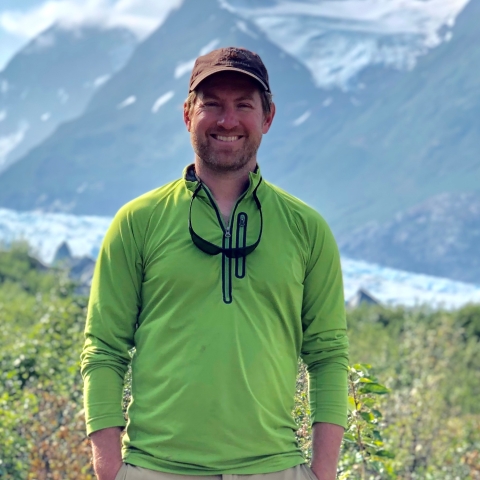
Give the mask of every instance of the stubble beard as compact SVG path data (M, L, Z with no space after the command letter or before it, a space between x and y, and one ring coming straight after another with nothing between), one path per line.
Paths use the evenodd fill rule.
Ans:
M249 136L245 138L243 147L241 149L231 153L223 151L217 151L211 144L210 138L202 139L198 136L192 133L191 138L191 142L196 155L206 167L216 172L221 173L233 172L238 171L245 167L256 155L261 142L261 138L252 140Z

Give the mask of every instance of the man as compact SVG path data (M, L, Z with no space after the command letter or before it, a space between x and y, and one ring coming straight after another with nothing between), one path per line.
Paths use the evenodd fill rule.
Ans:
M347 381L347 347L343 292L338 250L327 224L312 208L263 180L255 158L263 135L267 133L275 116L267 72L258 54L234 47L216 50L197 59L190 79L190 93L184 107L184 119L195 154L195 163L185 169L183 178L133 200L118 212L104 240L93 279L82 359L87 430L93 445L94 466L99 480L171 480L199 476L220 480L222 476L269 475L269 480L333 480L346 418ZM307 467L295 440L295 424L292 418L298 355L308 364L314 437L312 470ZM133 346L131 399L126 430L123 436L122 390Z

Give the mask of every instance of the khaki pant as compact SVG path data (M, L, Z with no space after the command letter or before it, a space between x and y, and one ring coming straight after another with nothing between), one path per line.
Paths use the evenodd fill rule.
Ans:
M249 475L229 474L204 476L196 475L182 475L156 471L143 468L124 463L114 480L248 480L259 480L317 480L316 476L307 464L303 464L281 471L263 474L247 474Z

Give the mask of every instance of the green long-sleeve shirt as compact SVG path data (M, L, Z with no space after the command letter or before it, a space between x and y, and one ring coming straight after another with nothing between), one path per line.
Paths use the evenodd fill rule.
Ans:
M92 284L82 357L87 434L108 427L125 425L122 410L123 380L130 362L129 349L136 348L132 363L132 394L123 446L124 461L153 470L192 475L268 473L285 469L304 462L295 439L295 424L292 417L299 354L308 365L312 421L345 425L347 412L347 344L342 279L338 250L328 225L314 209L260 178L260 171L250 174L250 187L237 203L229 225L224 225L215 203L206 188L199 189L191 210L192 227L199 236L217 246L241 248L255 243L261 230L261 216L254 194L260 202L263 219L262 238L257 248L246 257L230 258L223 254L207 255L193 244L188 225L190 201L199 184L190 166L181 179L146 194L125 205L114 218L101 247Z

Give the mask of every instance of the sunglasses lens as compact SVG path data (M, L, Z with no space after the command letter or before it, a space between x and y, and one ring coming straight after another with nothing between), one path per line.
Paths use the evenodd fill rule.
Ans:
M194 232L191 228L190 233L192 240L196 247L205 253L212 255L217 255L222 252L221 248L207 241Z
M206 254L214 256L223 253L226 257L235 259L245 257L254 251L259 244L262 236L263 228L263 217L261 205L255 192L253 193L254 199L260 214L260 232L257 241L252 245L242 248L223 248L213 244L202 238L194 231L192 223L192 209L193 201L197 195L198 191L202 188L202 184L199 184L193 195L190 203L188 224L189 226L189 231L192 241L196 247Z

